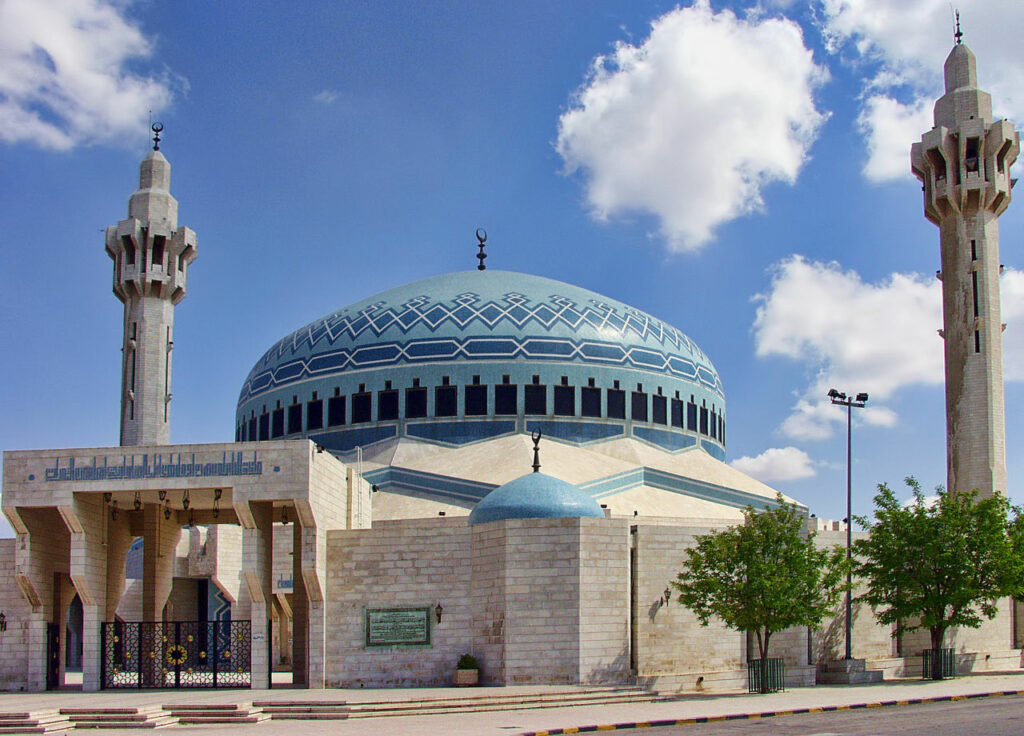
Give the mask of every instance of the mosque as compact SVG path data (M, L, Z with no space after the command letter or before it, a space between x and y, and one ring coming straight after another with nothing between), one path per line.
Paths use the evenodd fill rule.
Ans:
M461 654L476 656L483 684L600 683L682 689L742 687L752 642L717 623L703 628L692 613L669 602L669 587L696 535L742 522L742 509L776 506L777 491L726 464L727 416L724 388L711 360L684 332L613 298L540 276L484 268L486 233L480 232L480 267L405 284L352 304L295 330L265 351L242 384L234 420L234 443L169 445L174 306L186 297L188 272L199 253L196 232L178 224L178 204L170 191L170 165L155 145L140 165L139 189L129 198L128 216L107 230L106 250L113 262L115 294L124 305L120 447L5 451L2 507L17 536L0 544L0 689L58 688L78 666L85 691L111 688L270 687L278 672L290 672L292 684L313 688L447 684ZM788 685L814 685L820 663L839 657L832 624L819 631L797 628L775 635L772 654L785 660ZM1020 667L1019 611L1007 604L999 619L959 640L975 668ZM856 622L857 655L891 676L910 672L913 649L863 611ZM1016 133L989 113L971 121L988 138L1010 141L978 152L990 175L978 186L1009 195L1008 169L1017 153ZM978 96L971 52L958 43L947 62L947 90ZM846 532L808 517L822 544L840 543ZM941 199L948 191L915 155L915 165ZM965 78L950 87L950 66Z

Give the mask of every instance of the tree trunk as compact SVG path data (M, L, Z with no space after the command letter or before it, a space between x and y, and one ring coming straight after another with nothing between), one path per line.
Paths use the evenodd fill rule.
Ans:
M930 628L930 633L932 648L931 679L935 680L939 680L943 679L942 661L942 645L945 628L939 626Z
M760 672L759 693L765 693L769 692L769 679L768 654L771 635L771 632L766 629L762 635L760 628L758 631L758 637L760 656Z

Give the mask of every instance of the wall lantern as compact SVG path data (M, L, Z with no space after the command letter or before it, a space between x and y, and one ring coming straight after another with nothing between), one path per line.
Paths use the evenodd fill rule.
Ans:
M2 611L0 611L0 632L5 632L7 629L7 621L5 613Z
M183 510L188 510L190 505L190 492L186 489L183 494L182 503Z
M442 619L443 611L444 610L440 602L438 602L434 610L436 618L437 623L440 624Z
M139 511L142 507L142 503L140 493L137 491L134 496L134 501L133 503L135 511Z
M281 522L284 526L289 524L288 508L286 507L282 507L281 516Z
M165 500L167 495L167 491L165 490L160 490L158 493L158 497L161 502Z

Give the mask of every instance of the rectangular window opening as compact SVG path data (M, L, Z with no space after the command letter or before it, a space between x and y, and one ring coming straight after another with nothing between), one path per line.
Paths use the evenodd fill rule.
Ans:
M478 384L479 376L474 376L476 383L464 387L464 398L465 406L464 411L466 416L479 416L487 414L487 386Z
M440 417L457 416L458 410L457 403L458 405L457 387L446 384L435 388L435 416ZM443 380L447 381L447 376Z
M534 384L531 384L524 387L524 412L528 415L547 415L546 394L546 386Z
M505 380L509 376L504 376L502 385L495 386L495 406L494 411L495 415L513 415L517 414L517 386L506 383Z
M575 387L567 385L568 377L562 377L563 383L564 384L554 387L554 414L561 416L575 416Z
M418 385L420 379L414 379L414 386L405 390L405 419L424 418L427 416L427 389Z

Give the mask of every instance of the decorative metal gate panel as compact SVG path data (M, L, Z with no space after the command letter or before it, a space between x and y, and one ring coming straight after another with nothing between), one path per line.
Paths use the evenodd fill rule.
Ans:
M47 664L46 687L49 690L56 689L60 683L60 624L52 623L47 623Z
M102 679L104 688L234 688L251 686L251 625L249 620L193 622L116 622L102 624Z

